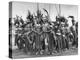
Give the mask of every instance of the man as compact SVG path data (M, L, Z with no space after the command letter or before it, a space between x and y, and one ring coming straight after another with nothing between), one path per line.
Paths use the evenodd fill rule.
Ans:
M43 49L45 54L49 53L48 52L48 43L49 39L48 32L43 31L41 35L41 37L42 41L41 39L42 45L42 49Z
M23 47L24 41L21 34L16 34L15 37L15 45L17 45L19 49L22 49Z
M23 36L25 43L24 50L27 54L31 52L31 46L32 40L31 42L28 36L28 34L29 33L25 32L24 37Z
M76 49L78 46L78 22L76 22L76 36L77 34L76 39Z
M33 52L33 48L34 38L34 34L36 34L32 31L31 31L29 32L28 32L26 36L28 40L28 45L29 49L28 47L30 53L32 54ZM26 43L27 43L27 42L26 41Z
M56 44L55 41L54 33L55 35L54 31L50 30L52 31L48 32L49 39L48 44L48 46L50 54L54 53L53 52L53 48L54 50Z
M76 45L76 28L75 23L74 16L69 16L72 20L72 27L71 25L70 29L73 35L73 40L72 44L73 46Z
M61 31L62 39L62 48L64 51L65 48L69 49L69 42L67 32L68 34L66 27L64 23L61 28L62 33Z
M56 37L58 38L56 40L57 44L56 49L59 53L62 49L62 40L61 35L61 31L58 29L56 33Z

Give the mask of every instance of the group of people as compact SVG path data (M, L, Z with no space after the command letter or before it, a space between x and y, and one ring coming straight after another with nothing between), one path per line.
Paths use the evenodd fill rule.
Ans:
M72 22L72 26L70 28L68 25L68 21L65 17L61 16L56 16L56 21L52 22L54 21L50 21L49 15L46 9L43 10L47 12L47 16L43 17L43 14L40 13L42 12L38 10L37 12L37 16L32 16L34 15L29 12L31 11L28 11L28 16L26 17L27 21L24 22L24 21L21 17L17 16L15 20L14 26L16 27L15 41L15 45L17 45L19 49L23 49L26 53L30 52L32 54L53 54L54 52L58 52L65 51L67 48L67 50L71 48L72 47L73 47L77 48L78 46L78 22L75 22L74 17L75 16L71 16L67 17L73 19L71 20Z

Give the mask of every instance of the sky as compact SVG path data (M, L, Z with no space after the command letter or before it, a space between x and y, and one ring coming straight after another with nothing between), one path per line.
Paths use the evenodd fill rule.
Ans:
M28 12L29 9L32 14L36 14L37 8L37 3L27 2L12 2L12 17L13 19L16 15L21 16L22 16L23 19L26 20L26 17ZM56 12L59 11L59 4L55 4L45 3L38 3L39 8L44 15L46 15L46 14L43 10L44 7L49 13L50 17L52 21L55 21L55 17L56 17L58 13ZM61 8L61 16L63 16L67 17L71 15L75 17L75 20L78 20L78 6L76 5L64 5L60 4Z

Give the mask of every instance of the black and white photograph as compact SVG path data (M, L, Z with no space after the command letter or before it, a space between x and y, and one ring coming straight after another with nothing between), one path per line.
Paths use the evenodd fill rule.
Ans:
M52 57L59 56L77 55L78 55L78 5L62 4L46 3L31 2L27 2L11 1L13 2L9 2L9 21L8 26L9 24L9 33L8 31L9 39L9 57L14 59L25 58L43 57L52 56Z

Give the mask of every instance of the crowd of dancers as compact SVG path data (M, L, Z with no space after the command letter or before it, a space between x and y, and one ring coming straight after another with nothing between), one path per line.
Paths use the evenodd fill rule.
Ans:
M37 10L37 15L31 14L29 10L28 13L28 14L26 18L26 21L23 20L22 17L16 16L14 19L14 24L13 24L15 27L16 28L15 33L16 33L15 36L15 46L16 44L19 50L23 49L25 53L26 51L27 55L29 51L31 54L36 54L34 55L41 54L53 54L55 52L61 52L67 50L68 50L73 47L76 48L78 47L78 22L75 22L74 17L75 16L71 16L67 17L73 19L71 20L72 22L71 24L73 25L69 27L68 21L65 17L61 16L57 16L55 17L56 21L51 21L50 17L46 9L42 9L48 14L43 17L43 15L40 10ZM10 26L12 27L12 23L13 22L9 21L10 22Z

